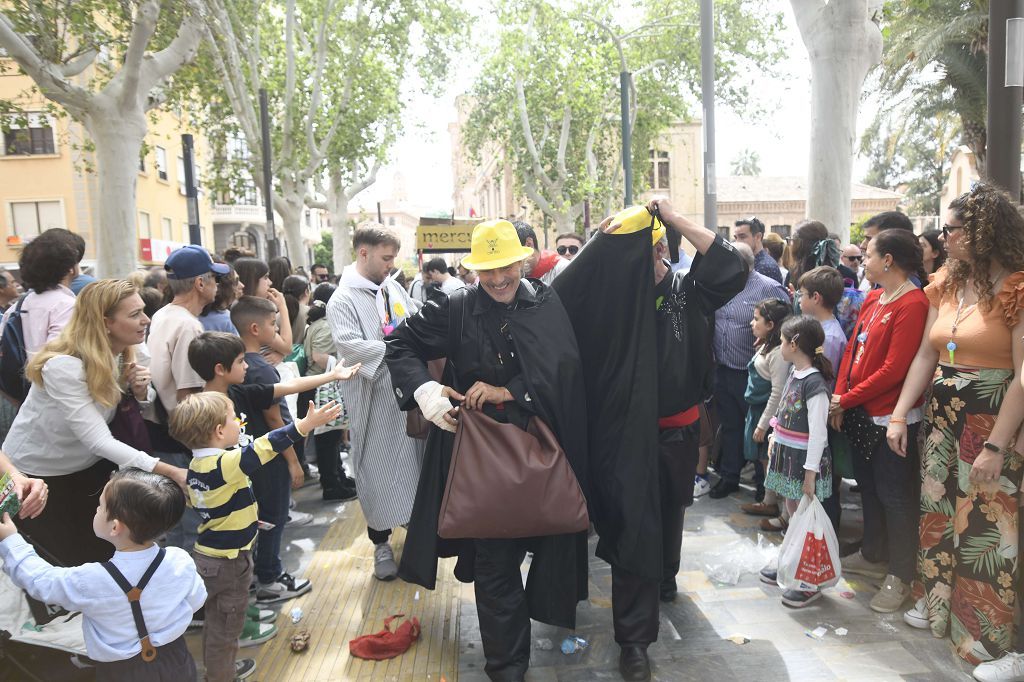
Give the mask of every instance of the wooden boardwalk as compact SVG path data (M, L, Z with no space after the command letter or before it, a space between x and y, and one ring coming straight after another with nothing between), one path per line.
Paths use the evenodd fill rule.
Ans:
M379 682L423 680L457 680L460 603L464 587L452 577L453 559L440 563L437 590L431 591L397 580L385 583L372 578L373 546L366 536L365 523L357 503L347 504L341 517L333 522L320 542L304 575L313 582L314 588L310 593L282 605L278 621L279 635L260 647L240 650L239 657L256 656L257 668L252 680L263 682L298 682L364 680ZM349 641L357 636L381 631L385 617L394 614L418 617L422 629L420 639L404 654L388 661L364 661L349 655ZM312 633L308 651L297 654L290 650L289 639L302 628ZM391 539L396 555L400 555L405 533L399 528ZM295 607L302 608L303 616L298 624L291 623L290 612Z

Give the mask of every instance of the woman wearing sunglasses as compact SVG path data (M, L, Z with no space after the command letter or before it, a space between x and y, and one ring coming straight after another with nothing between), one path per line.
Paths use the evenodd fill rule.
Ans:
M1010 196L992 185L980 184L951 202L943 233L949 261L933 275L925 291L931 305L921 343L888 426L887 439L894 453L907 454L907 418L931 379L932 393L925 416L927 433L922 460L917 578L913 591L917 604L903 615L905 622L914 627L931 630L934 637L950 636L959 655L974 665L1004 655L1014 640L1014 611L1017 599L1018 503L1024 457L1012 446L1024 415L1024 389L1014 373L1024 361L1024 219Z

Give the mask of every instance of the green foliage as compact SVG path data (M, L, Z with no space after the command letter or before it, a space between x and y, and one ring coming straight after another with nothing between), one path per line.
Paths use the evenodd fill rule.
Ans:
M615 204L621 195L621 133L619 78L623 59L627 70L634 74L632 145L635 193L645 191L648 153L653 141L672 121L689 119L692 101L699 100L699 3L695 0L639 0L626 12L611 0L577 0L560 4L546 0L496 0L491 19L498 28L497 40L483 56L484 66L471 91L472 108L465 132L465 147L470 156L478 160L489 153L504 151L504 162L511 164L517 192L526 192L544 213L559 221L559 215L577 215L585 198ZM722 0L716 4L716 63L719 99L730 105L745 103L748 83L780 60L782 49L775 41L763 39L781 27L781 17L760 0ZM518 101L517 81L521 81L531 136L525 133ZM625 15L633 18L628 27L618 20ZM621 56L612 34L621 40Z
M878 127L883 130L900 128L934 130L934 119L947 114L957 120L961 142L973 150L979 163L984 163L985 148L987 69L988 0L886 0L881 17L884 39L883 58L874 75L875 84L882 101Z
M329 273L334 274L333 251L333 235L331 230L325 230L321 232L321 242L313 246L313 263L319 263L327 265Z
M748 148L741 151L739 155L731 162L731 174L735 176L759 176L761 172L759 154L755 151Z

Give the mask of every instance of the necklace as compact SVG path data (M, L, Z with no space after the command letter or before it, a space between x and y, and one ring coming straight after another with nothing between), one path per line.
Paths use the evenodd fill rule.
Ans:
M907 286L912 283L909 279L899 286L888 299L883 301L880 294L878 305L873 312L871 317L866 324L862 327L862 331L857 336L857 340L861 345L865 344L868 338L869 332L875 319L881 312L883 307L897 298Z
M955 365L955 352L957 345L953 338L955 336L958 326L962 320L961 317L964 307L967 286L965 282L963 291L960 296L954 320L951 327L950 337L946 347L949 354L949 361L951 365ZM977 303L970 305L967 314L962 317L965 319L973 312L976 307Z

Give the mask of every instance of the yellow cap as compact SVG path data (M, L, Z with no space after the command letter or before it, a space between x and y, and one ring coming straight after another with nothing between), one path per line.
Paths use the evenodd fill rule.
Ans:
M629 234L652 226L652 244L657 244L665 235L665 228L661 221L650 213L646 206L639 205L627 208L621 211L612 218L612 225L617 223L622 226L611 234Z
M472 234L470 255L461 261L464 266L478 271L502 268L525 259L533 254L533 249L522 245L515 228L510 221L500 219L482 222L475 227Z

